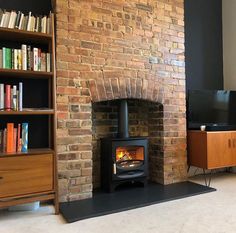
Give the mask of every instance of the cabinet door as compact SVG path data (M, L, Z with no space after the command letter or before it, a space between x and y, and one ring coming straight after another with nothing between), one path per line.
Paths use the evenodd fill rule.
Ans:
M231 132L208 132L207 135L207 144L208 156L207 160L208 168L211 169L225 167L231 166L234 159L233 152L232 154L233 144ZM235 144L236 146L236 142L235 140Z
M232 148L232 166L236 166L236 132L235 132L231 133Z
M53 154L46 154L44 155L38 155L0 158L0 197L9 197L19 195L24 195L32 193L36 193L40 192L53 190Z

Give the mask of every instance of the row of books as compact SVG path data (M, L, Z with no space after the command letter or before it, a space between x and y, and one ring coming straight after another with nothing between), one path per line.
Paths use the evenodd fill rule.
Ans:
M23 105L23 84L24 83L20 82L17 89L17 85L13 85L13 86L7 84L5 85L0 83L0 110L11 111L11 110L18 111L22 111Z
M8 48L4 47L0 48L0 68L10 69L23 70L28 70L39 71L50 72L51 70L51 54L42 52L40 48L31 47L30 45L22 44L20 49L16 49Z
M35 32L47 33L50 34L51 32L51 27L50 29L51 21L51 12L49 16L43 15L45 16L39 15L41 16L35 16L30 12L26 15L20 11L16 12L17 11L8 11L1 9L0 10L0 27L11 28L30 31Z
M15 124L13 123L7 123L6 129L0 130L0 151L4 153L4 152L8 153L23 152L27 152L28 148L28 123L17 124L17 126L15 129Z

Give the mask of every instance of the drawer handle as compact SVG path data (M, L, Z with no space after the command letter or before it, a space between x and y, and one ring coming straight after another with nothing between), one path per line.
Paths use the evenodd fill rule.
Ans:
M231 147L231 139L228 139L228 145L230 149Z
M0 176L0 180L4 178Z

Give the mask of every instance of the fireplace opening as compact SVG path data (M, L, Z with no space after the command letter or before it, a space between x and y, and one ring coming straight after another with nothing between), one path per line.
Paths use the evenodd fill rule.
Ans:
M127 99L127 101L115 100L93 103L92 107L93 133L93 189L103 189L110 192L115 190L119 186L125 185L126 189L132 182L139 182L143 185L149 180L159 183L163 183L163 115L163 105L155 102L135 99Z

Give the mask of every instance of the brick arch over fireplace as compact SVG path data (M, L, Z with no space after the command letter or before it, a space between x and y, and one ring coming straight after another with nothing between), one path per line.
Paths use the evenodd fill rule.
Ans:
M163 135L162 139L163 147L161 162L162 166L162 179L158 181L164 184L177 182L186 179L186 129L185 84L184 39L184 11L183 0L159 0L151 1L129 0L92 0L88 1L62 0L55 0L56 19L57 81L57 115L58 119L57 130L59 187L60 201L68 201L92 197L93 182L92 177L93 170L92 151L92 103L123 98L145 100L163 104Z
M148 80L140 78L135 77L131 78L125 76L125 71L121 72L117 72L111 71L113 72L101 72L105 78L94 79L88 81L89 85L92 102L96 102L117 99L124 99L129 98L134 99L147 100L164 104L165 98L170 100L171 98L175 98L178 96L174 96L173 91L171 92L169 89L168 96L164 95L166 89L167 94L168 85L163 84L163 80L156 77L155 80ZM106 78L106 76L112 76L112 78ZM168 101L165 103L168 104Z

